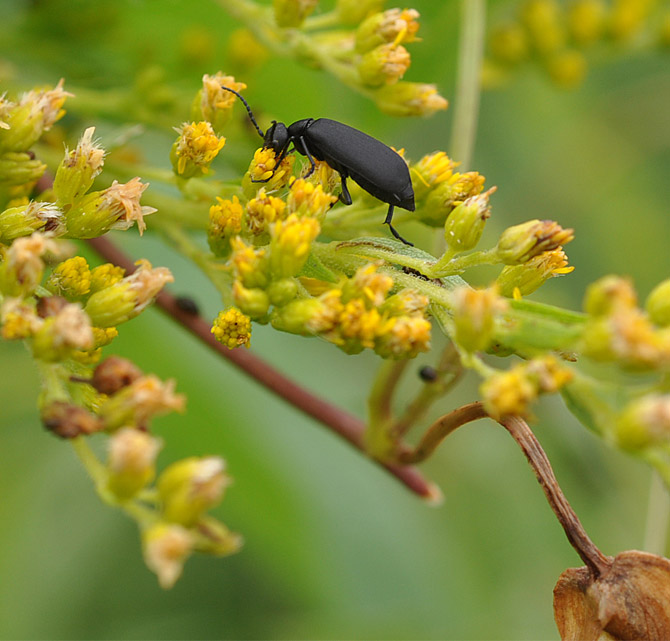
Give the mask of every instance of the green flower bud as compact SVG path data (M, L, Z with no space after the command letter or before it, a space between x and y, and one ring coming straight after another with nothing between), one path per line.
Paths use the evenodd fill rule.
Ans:
M65 156L57 170L53 185L53 191L58 201L61 206L73 206L90 189L96 176L102 171L105 151L92 140L95 131L95 127L88 127L82 136L76 148L72 151L66 150Z
M371 15L361 23L356 32L356 52L365 53L383 44L391 43L398 44L405 42L411 42L415 40L419 25L417 21L419 14L415 9L393 9Z
M616 441L623 449L638 450L662 444L667 444L670 440L670 395L651 394L638 399L630 403L618 417L615 428Z
M28 204L9 208L0 214L0 242L8 244L15 239L31 235L35 231L47 231L59 235L63 233L65 229L62 211L53 203L35 201Z
M605 317L618 310L631 310L637 306L637 295L630 279L613 275L609 275L601 278L588 286L585 296L583 307L587 314L596 317Z
M546 251L551 251L574 239L573 230L563 228L553 221L532 220L509 228L504 231L499 240L496 249L497 256L502 263L509 265L521 264Z
M12 152L8 151L0 154L0 181L6 186L21 185L37 181L44 173L46 169L46 165L29 153L25 152Z
M195 544L195 549L200 552L220 557L229 555L238 551L241 547L243 543L243 539L239 534L232 532L222 523L216 519L205 514L198 522L198 537Z
M483 232L486 221L490 216L489 194L491 190L483 194L469 198L455 208L448 216L445 225L445 239L448 246L455 252L467 251L473 249L479 241Z
M215 506L221 501L226 486L231 482L225 471L225 462L221 458L212 456L203 458L190 457L177 462L171 465L162 472L156 484L162 506L163 515L166 520L189 527L194 525L205 512Z
M273 0L273 6L276 25L283 28L299 28L303 22L314 10L319 0Z
M670 279L667 279L655 287L649 295L645 303L645 308L652 322L659 326L663 327L670 326Z
M336 10L341 21L347 24L356 24L360 23L368 16L373 13L379 13L383 7L385 0L337 0Z
M241 311L252 319L257 320L262 319L268 312L270 305L270 300L268 295L263 289L257 288L246 288L239 281L235 281L233 285L233 298L236 305Z
M117 498L124 500L132 497L145 487L155 477L155 461L162 444L160 440L156 439L146 432L131 428L122 428L109 439L109 451L107 465L108 476L107 481L107 487Z
M280 280L274 281L268 286L267 291L271 304L277 306L285 305L294 299L295 299L298 293L298 284L294 278L284 278Z
M462 287L452 292L454 337L456 343L469 352L481 351L487 349L493 340L496 319L507 307L505 300L500 297L495 288L478 290L467 287Z
M380 87L384 85L393 84L403 77L410 65L411 61L409 52L401 45L391 43L381 45L363 55L358 65L358 71L362 83L369 87Z
M270 321L273 327L278 330L305 336L311 336L315 333L310 324L311 321L322 311L324 306L320 300L313 298L307 298L294 300L283 306L274 309L272 313Z

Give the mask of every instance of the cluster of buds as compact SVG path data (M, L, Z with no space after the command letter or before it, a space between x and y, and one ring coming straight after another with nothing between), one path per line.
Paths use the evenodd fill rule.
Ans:
M641 371L667 371L670 364L670 281L664 281L654 289L647 299L644 311L638 306L636 293L630 281L622 277L608 276L597 281L588 288L585 298L584 305L588 318L582 337L581 351L591 359L602 362L614 362L627 369Z
M279 329L308 336L320 336L333 343L347 353L354 354L370 348L384 358L411 358L429 349L431 326L426 317L428 298L411 289L404 289L392 294L393 280L389 275L379 272L378 265L372 263L358 269L352 278L345 279L337 286L331 286L327 283L305 279L304 285L318 294L312 297L301 298L275 310L271 318L272 325Z
M385 0L338 0L335 8L330 14L322 14L313 18L321 27L328 26L334 29L321 29L318 34L304 33L308 39L296 46L288 33L285 37L288 47L297 46L296 54L314 64L321 65L323 60L330 58L338 61L337 65L328 66L328 70L349 84L356 83L371 96L382 110L390 114L407 116L428 115L447 107L447 101L438 94L435 85L400 81L411 64L410 54L404 45L417 41L419 13L414 9L391 9L383 11ZM308 22L319 0L273 0L273 21L266 26L278 32L278 38L284 37L283 30L299 29ZM248 36L240 45L248 46Z
M488 376L480 386L480 394L487 412L494 418L498 419L511 415L527 416L530 404L541 394L548 393L555 393L571 381L574 375L570 368L553 356L547 355L513 366L509 370L496 372Z
M652 0L576 0L567 4L554 0L527 0L520 4L517 14L510 20L492 29L488 49L489 57L485 75L491 83L498 81L518 65L531 61L539 63L556 85L569 88L580 84L584 77L587 67L586 53L598 43L609 42L619 45L643 38L652 45L667 47L670 43L670 13L665 9L665 15L659 14Z

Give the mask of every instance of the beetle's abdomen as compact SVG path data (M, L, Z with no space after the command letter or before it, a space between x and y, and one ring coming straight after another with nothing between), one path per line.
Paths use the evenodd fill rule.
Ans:
M360 131L342 123L328 119L319 119L313 121L304 131L304 136L311 153L316 157L325 161L334 169L350 177L365 190L382 201L411 211L415 210L414 195L410 175L407 165L400 155L380 141Z

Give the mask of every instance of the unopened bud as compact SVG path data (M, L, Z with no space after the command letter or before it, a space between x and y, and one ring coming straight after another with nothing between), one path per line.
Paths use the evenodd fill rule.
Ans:
M380 13L375 13L361 23L356 32L356 50L360 53L365 53L380 45L389 43L398 44L415 41L419 25L418 20L419 14L415 9L391 9Z
M23 185L35 182L43 175L46 169L46 165L39 160L30 152L14 152L8 151L0 154L0 179L4 185L8 186L19 185Z
M273 7L276 25L282 28L295 28L300 27L303 22L314 10L319 0L273 0Z
M645 303L645 308L652 322L659 326L664 327L670 326L670 279L667 279L655 287L649 295Z
M109 444L109 452L107 464L108 475L107 484L109 490L121 500L130 498L145 487L155 477L155 461L161 446L161 442L146 432L130 428L123 428L110 437Z
M613 275L601 278L588 286L584 300L584 309L589 316L600 317L607 316L618 310L631 310L637 306L637 295L630 279Z
M491 190L483 194L469 198L457 206L448 216L445 225L445 240L450 249L456 252L461 252L473 249L479 241L482 235L486 221L490 216L489 194Z
M141 377L142 373L140 369L131 361L117 356L110 356L97 366L94 371L91 384L98 392L110 396L122 389L128 386Z
M502 234L498 242L496 249L497 256L502 263L509 265L521 264L546 251L551 251L571 241L574 237L573 229L564 229L554 221L531 220L525 223L508 228Z
M358 65L358 71L363 84L370 87L379 87L395 83L401 79L411 64L410 54L403 46L391 43L378 46L363 55Z
M194 535L185 528L179 525L171 523L160 522L142 531L142 542L144 559L147 567L157 575L160 586L164 589L172 588L183 572L183 565L192 552L195 541Z
M45 428L61 438L66 439L71 439L84 435L88 435L102 430L103 426L102 421L96 416L87 410L79 406L63 401L54 401L48 405L42 410L41 415L42 421Z

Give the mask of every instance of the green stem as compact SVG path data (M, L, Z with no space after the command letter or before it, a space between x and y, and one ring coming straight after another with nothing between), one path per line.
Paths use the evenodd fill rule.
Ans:
M467 170L470 165L474 148L479 109L480 89L480 76L483 53L486 17L486 0L461 0L461 21L456 94L450 149L452 157L461 162L461 170Z
M665 556L667 545L668 528L670 521L670 497L668 494L668 489L665 485L659 473L652 471L650 487L645 531L643 547L644 550L658 555Z

